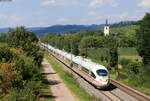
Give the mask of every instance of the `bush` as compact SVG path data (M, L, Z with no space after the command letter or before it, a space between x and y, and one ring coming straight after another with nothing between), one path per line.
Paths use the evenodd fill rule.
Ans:
M143 65L141 62L132 62L127 65L129 72L129 73L133 74L131 73L135 74L139 74L140 70L141 67L142 69Z
M141 67L140 69L140 73L138 77L143 86L149 88L150 90L150 84L149 86L150 80L150 76L149 78L150 74L150 66L146 66L148 67ZM143 68L145 69L142 69Z
M33 90L29 88L26 87L25 89L15 89L11 91L10 92L8 95L4 97L1 101L35 101L37 97L33 92Z
M119 64L123 65L124 66L125 66L131 63L132 61L133 60L123 58L119 60Z
M35 34L34 34L31 32L29 32L22 27L18 27L20 28L16 28L16 30L10 30L8 33L7 37L9 46L11 46L11 48L6 45L0 45L0 99L1 97L0 101L36 101L36 99L38 96L40 89L41 85L41 81L40 83L42 77L40 71L41 61L42 63L43 58L43 54L40 50L40 48L38 44L38 39Z
M8 62L12 60L14 60L12 59L16 56L12 51L11 52L9 48L4 46L5 47L0 47L0 62Z

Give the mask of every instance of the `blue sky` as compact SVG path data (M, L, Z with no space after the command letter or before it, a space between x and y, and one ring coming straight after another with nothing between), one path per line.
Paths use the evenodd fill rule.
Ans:
M150 10L150 0L13 0L12 2L8 2L8 0L2 0L0 3L0 28L7 27L14 27L22 25L28 27L40 27L49 26L57 24L82 24L86 25L93 24L103 24L105 21L105 19L108 19L110 24L111 23L128 20L138 20L142 18L144 16L145 12L149 12Z

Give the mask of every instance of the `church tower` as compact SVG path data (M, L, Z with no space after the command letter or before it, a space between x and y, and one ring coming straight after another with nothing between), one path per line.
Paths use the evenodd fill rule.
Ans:
M106 20L106 23L104 27L104 36L109 36L109 29L108 20Z

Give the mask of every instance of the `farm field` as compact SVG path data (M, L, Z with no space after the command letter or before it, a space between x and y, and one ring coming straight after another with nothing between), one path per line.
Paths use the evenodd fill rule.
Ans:
M119 60L123 58L128 59L134 60L137 61L135 60L141 61L142 60L140 56L138 54L135 48L120 48L119 50L118 48ZM100 61L101 57L101 56L105 56L106 55L106 51L108 50L105 49L89 49L88 52L88 57L92 59L92 60L96 62L101 63Z

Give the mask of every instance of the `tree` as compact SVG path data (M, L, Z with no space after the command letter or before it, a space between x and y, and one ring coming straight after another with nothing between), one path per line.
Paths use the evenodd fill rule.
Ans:
M136 33L137 39L137 49L139 54L143 59L144 66L145 65L150 65L150 13L146 13L146 14L142 20L140 22L140 27L137 31Z
M116 37L108 36L109 37L105 37L104 47L109 49L109 53L110 57L109 62L110 66L113 67L117 66L118 62L118 39L117 41Z
M8 33L8 36L9 44L14 47L18 48L22 48L23 50L27 52L31 52L31 53L27 53L28 56L29 54L29 57L33 51L32 52L33 48L32 50L34 44L38 42L38 39L34 33L28 31L23 27L18 27L14 30L10 30Z
M14 30L10 30L8 33L8 41L9 45L13 47L22 49L26 54L28 56L30 56L34 58L34 63L35 61L36 65L40 67L41 65L42 59L43 57L40 51L40 48L38 44L38 39L34 33L28 31L23 27L18 27Z

